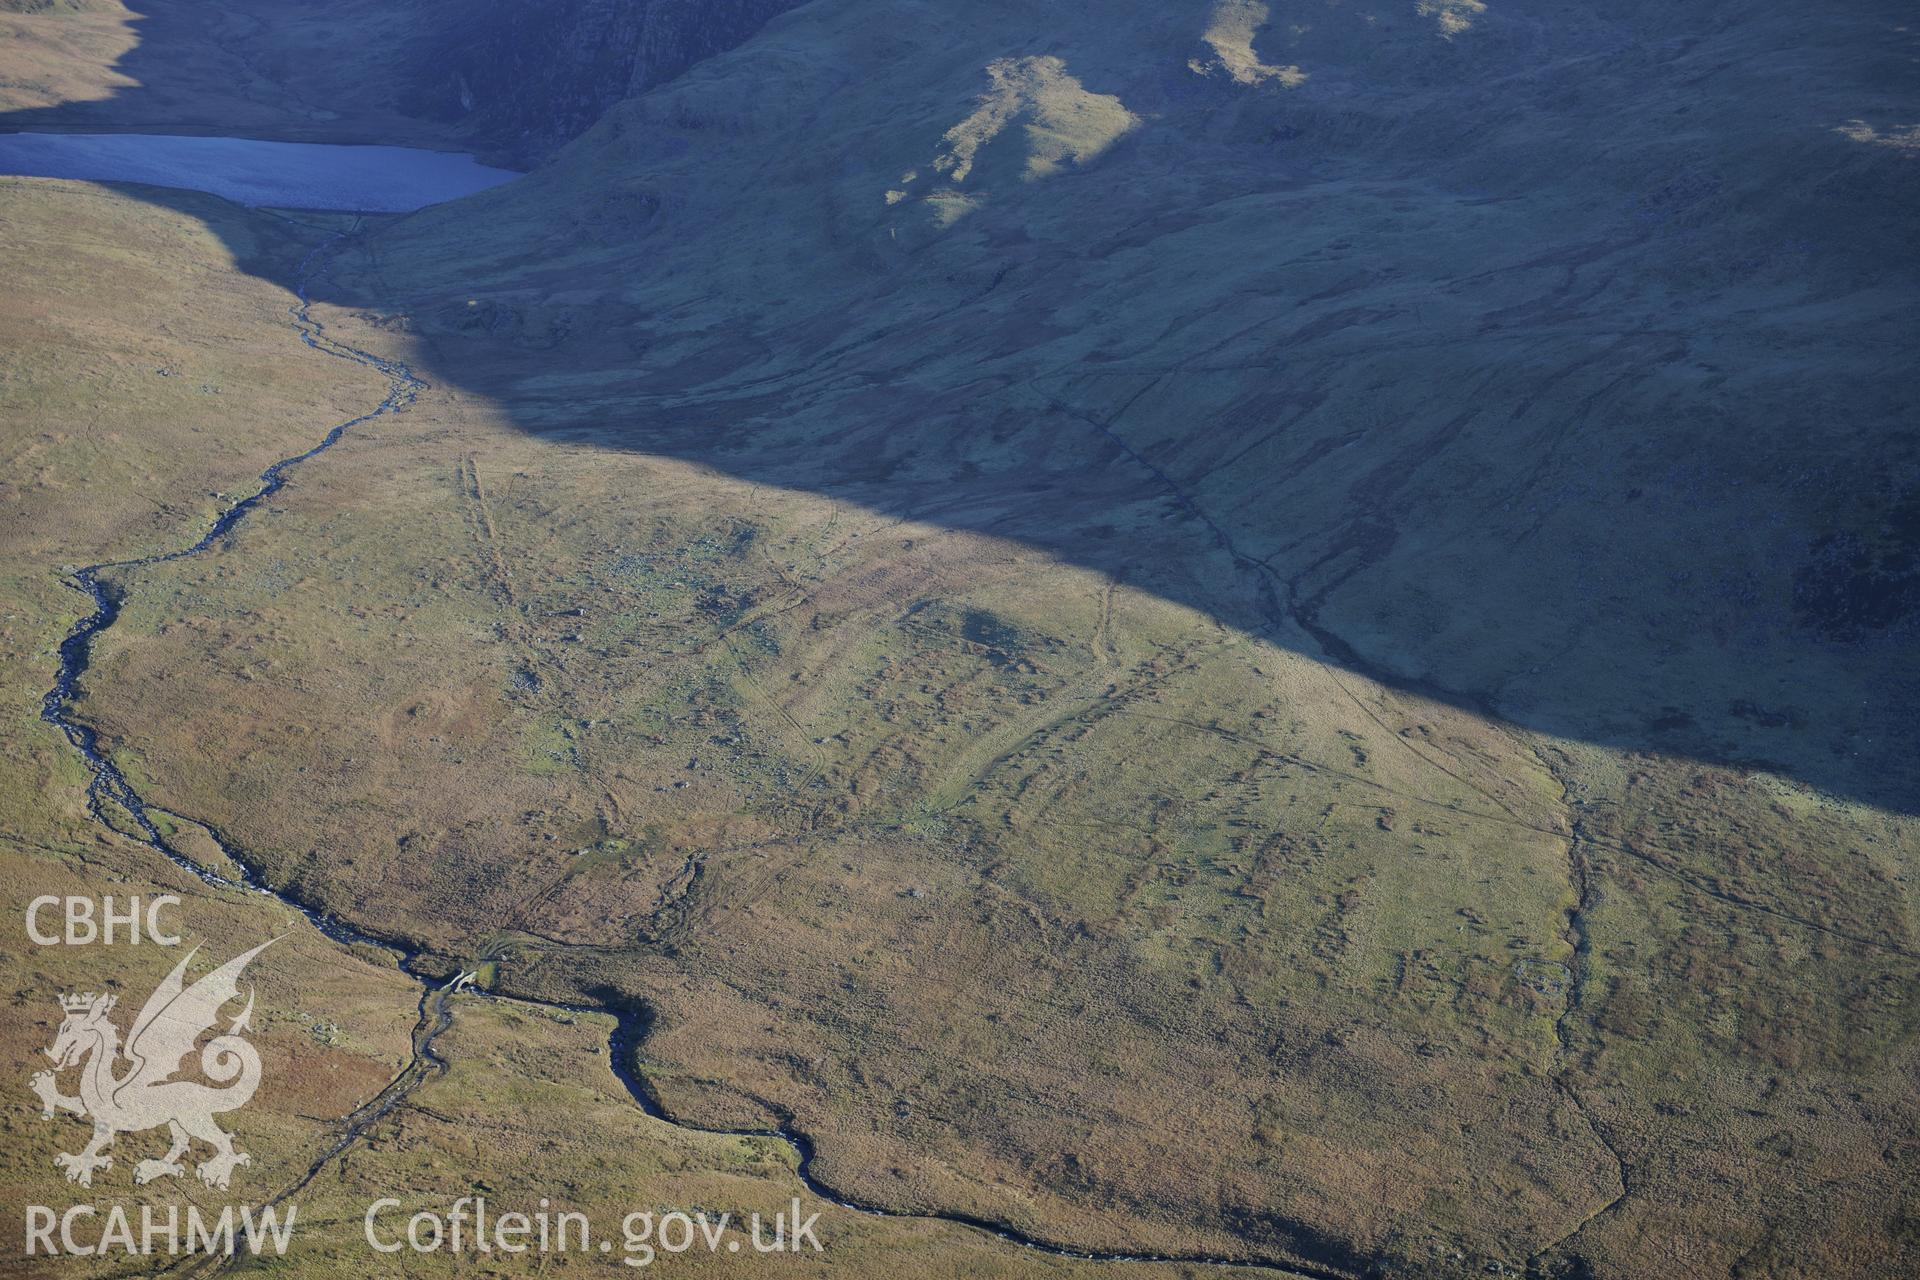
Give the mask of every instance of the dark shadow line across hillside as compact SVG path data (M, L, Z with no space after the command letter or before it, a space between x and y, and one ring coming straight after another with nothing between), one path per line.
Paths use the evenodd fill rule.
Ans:
M1062 370L1017 389L983 368L983 389L1003 397L995 412L1047 420L1050 446L1070 427L1084 442L1071 461L1031 456L1007 470L982 472L958 459L948 474L929 474L947 443L937 431L968 429L963 408L939 428L910 427L876 416L814 439L778 438L763 446L753 433L789 403L833 379L868 379L876 404L898 370L851 349L826 348L814 377L756 384L708 377L696 412L684 388L637 385L622 416L638 425L593 434L606 447L690 460L759 483L818 492L886 516L1010 537L1107 576L1140 584L1139 549L1112 535L1103 514L1126 504L1164 502L1170 541L1184 541L1195 559L1153 577L1150 589L1263 638L1393 687L1540 732L1621 750L1671 753L1727 768L1772 770L1825 791L1900 812L1920 811L1915 767L1880 767L1900 750L1850 754L1829 708L1781 705L1801 655L1844 667L1846 652L1920 651L1920 480L1912 455L1887 438L1883 473L1843 474L1829 481L1887 497L1886 537L1874 547L1849 546L1844 535L1809 529L1806 564L1749 566L1757 580L1796 571L1807 617L1787 649L1747 650L1734 643L1705 647L1688 658L1731 674L1745 693L1730 704L1634 707L1631 690L1615 705L1549 705L1535 711L1506 704L1494 689L1452 675L1426 635L1401 633L1359 644L1327 617L1329 601L1370 567L1429 535L1403 500L1410 478L1460 427L1437 421L1415 450L1382 458L1339 527L1289 528L1285 511L1259 513L1261 550L1253 550L1245 513L1211 510L1207 497L1125 434L1125 406L1162 378L1183 373L1177 364L1140 373L1141 392L1102 406L1078 404L1051 384L1073 375L1130 377L1125 369ZM514 417L517 392L499 362L500 346L443 335L430 341L424 374L490 399ZM166 76L170 43L183 30L163 0L147 0L168 18L123 59L121 71L144 85ZM1321 457L1302 424L1316 408L1307 388L1289 390L1277 361L1273 393L1301 400L1290 429L1301 432L1302 467ZM1511 598L1489 595L1453 602L1491 633L1516 624L1499 614ZM88 112L151 125L137 86ZM1910 688L1861 688L1858 697L1893 699L1892 723L1920 724ZM1527 561L1522 547L1498 570L1523 578L1579 568ZM1606 357L1626 364L1648 357L1657 335L1628 336ZM130 187L143 199L191 214L201 197ZM251 259L245 268L291 289L292 263ZM0 117L0 129L58 123L58 109ZM890 445L916 428L925 442L904 467ZM520 353L524 368L544 358L611 360L604 347L550 357ZM1576 370L1565 366L1539 372L1540 396ZM379 307L395 300L351 295L337 288L330 301ZM1310 548L1315 554L1284 565L1268 545ZM1230 581L1203 563L1220 552L1236 566ZM1565 689L1593 687L1591 672L1568 670ZM1717 738L1713 726L1738 721L1746 738ZM1415 675L1371 655L1394 652ZM1513 411L1519 446L1528 401ZM1752 748L1755 738L1778 744L1778 752ZM1853 143L1831 137L1836 158ZM975 428L1001 430L1002 421L975 421Z

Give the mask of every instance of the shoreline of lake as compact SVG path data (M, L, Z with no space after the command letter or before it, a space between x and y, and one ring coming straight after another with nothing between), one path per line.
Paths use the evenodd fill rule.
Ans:
M285 142L230 137L139 133L0 132L0 175L130 183L200 191L249 206L375 213L405 213L495 187L522 176L518 172L480 164L471 154L379 145Z

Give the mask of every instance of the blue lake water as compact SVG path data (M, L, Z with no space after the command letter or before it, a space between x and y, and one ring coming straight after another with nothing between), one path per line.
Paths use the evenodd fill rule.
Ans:
M0 133L0 174L140 183L208 192L244 205L372 212L406 212L497 186L521 175L479 164L469 155L390 146L341 145L144 134Z

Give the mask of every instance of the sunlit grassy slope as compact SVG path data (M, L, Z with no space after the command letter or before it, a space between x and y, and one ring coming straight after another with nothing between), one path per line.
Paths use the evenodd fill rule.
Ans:
M184 904L162 918L206 949L193 974L282 933L271 963L258 966L257 1042L270 1081L239 1135L277 1184L331 1141L330 1123L378 1091L405 1061L417 987L379 954L341 949L261 897L216 892L87 818L81 762L38 716L61 636L82 612L82 597L61 585L63 568L112 556L146 555L175 544L213 511L217 492L234 490L275 457L304 446L315 414L345 413L378 384L290 354L284 315L291 297L239 270L235 260L289 252L298 236L272 219L247 219L209 199L170 213L132 196L81 185L0 180L0 273L10 283L0 301L0 420L6 422L0 527L6 573L0 585L0 737L8 767L0 773L0 873L9 932L0 959L13 1000L0 1032L18 1077L5 1111L6 1145L0 1180L14 1229L16 1205L69 1203L53 1154L80 1150L88 1130L70 1118L44 1123L26 1082L61 1022L60 994L109 991L137 1007L181 954L152 946L34 947L24 933L27 902L40 895L127 896L182 895ZM132 1153L122 1150L110 1194L131 1193ZM181 1203L179 1190L158 1186L128 1202ZM21 1238L10 1229L4 1255L17 1269Z
M1769 7L1415 5L1286 13L1260 5L817 4L606 119L548 169L510 188L380 229L342 256L327 319L364 346L407 355L435 385L412 411L357 432L213 554L138 574L81 706L150 797L228 832L287 890L526 996L645 1005L655 1016L640 1065L670 1110L710 1126L791 1121L819 1141L818 1176L865 1201L976 1214L1086 1247L1307 1257L1337 1269L1441 1276L1503 1266L1601 1276L1895 1274L1915 1248L1912 610L1900 577L1913 458L1901 432L1905 198L1895 15L1860 5L1811 32ZM604 1107L528 1055L598 1035L491 1007L458 1021L452 1048L531 1072L522 1097ZM686 1143L614 1110L538 1122L556 1163L581 1140ZM486 1125L472 1098L445 1098L405 1131L455 1145ZM731 1177L742 1145L715 1141L698 1178ZM928 1257L962 1247L925 1226Z
M1383 12L1234 5L969 6L820 3L624 109L528 183L398 225L372 245L361 287L415 317L442 368L592 477L560 485L517 461L485 488L519 613L556 641L541 697L595 686L571 727L499 728L572 819L651 834L630 871L553 872L633 884L626 924L567 887L516 917L530 958L541 936L627 946L585 977L661 1002L662 1087L720 1116L791 1106L848 1184L1099 1225L1117 1210L1169 1238L1285 1238L1297 1222L1422 1267L1452 1251L1647 1275L1684 1239L1700 1273L1859 1266L1910 1247L1885 1199L1911 1182L1913 599L1901 576L1914 470L1899 363L1913 264L1899 231L1915 177L1893 134L1910 40L1893 8L1863 6L1812 32L1781 8L1423 6ZM541 867L540 839L447 834L462 865ZM532 567L579 538L578 566L538 594ZM652 740L600 715L638 700Z
M22 1078L0 1121L9 1137L0 1184L9 1215L83 1202L158 1210L256 1203L289 1190L338 1142L344 1120L404 1074L421 990L382 949L339 945L264 896L213 889L112 828L133 829L125 813L107 805L105 826L87 817L81 763L38 715L60 637L82 611L80 596L60 584L72 565L149 554L192 541L221 500L243 493L269 461L307 448L328 425L364 411L384 390L367 370L302 349L285 313L293 296L248 272L288 271L314 242L349 224L306 225L184 196L168 211L134 195L85 184L0 180L1 270L15 284L0 307L0 418L5 420L7 574L0 588L0 742L9 761L0 798L0 908L23 931L27 903L40 895L181 897L161 918L200 948L191 977L266 939L281 938L248 973L264 1081L253 1104L223 1119L252 1160L221 1193L186 1179L134 1186L134 1163L165 1148L164 1134L122 1134L90 1191L66 1184L52 1157L84 1146L88 1128L67 1116L44 1122L25 1083L62 1020L57 996L87 990L117 994L121 1027L183 952L151 946L39 947L17 932L0 953L14 1005L0 1035ZM453 1028L434 1047L449 1067L292 1194L301 1225L277 1274L463 1275L470 1260L456 1255L389 1257L371 1252L360 1232L367 1205L388 1194L405 1197L405 1211L445 1207L480 1187L499 1211L551 1203L588 1213L611 1234L629 1212L692 1207L770 1218L797 1196L824 1214L818 1230L837 1274L880 1274L910 1261L915 1274L969 1276L1142 1274L1037 1255L963 1226L870 1218L822 1204L794 1176L792 1149L773 1141L700 1137L645 1118L609 1066L609 1018L456 998ZM15 1215L0 1258L9 1274L123 1274L127 1257L24 1259ZM168 838L189 855L211 849L191 817L153 811ZM809 1255L755 1259L756 1271L817 1273ZM227 709L202 705L185 716L205 734L222 732ZM598 1254L551 1257L548 1270L583 1271L608 1265ZM680 1272L726 1271L727 1255L674 1260ZM189 750L194 762L228 755L203 743ZM154 584L130 575L128 587L143 596Z

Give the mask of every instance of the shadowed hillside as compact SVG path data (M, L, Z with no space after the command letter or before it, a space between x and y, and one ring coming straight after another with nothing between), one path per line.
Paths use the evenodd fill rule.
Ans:
M1064 532L1075 491L1125 479L1172 494L1271 596L1255 630L1305 630L1316 653L1548 733L1780 772L1898 809L1916 804L1913 644L1918 594L1911 389L1897 355L1912 340L1910 215L1917 172L1896 124L1914 53L1891 8L1857 7L1808 33L1777 7L1598 4L1547 15L1468 3L1369 16L1334 8L1298 30L1254 4L1154 8L907 5L876 28L852 5L817 5L743 51L616 111L550 169L503 193L408 219L377 242L385 299L414 312L452 375L511 404L528 429L690 457L770 483L818 487L906 516L970 522L966 494L991 495L992 527L1125 577L1127 545ZM1166 588L1211 609L1208 579ZM548 380L555 363L597 375Z
M540 158L588 128L613 104L673 78L700 60L737 45L774 16L793 7L799 0L487 0L479 4L444 2L420 6L431 35L414 41L401 76L403 100L418 114L458 129L462 136L501 149L522 162Z
M590 416L601 444L688 454L771 482L840 487L883 510L929 516L903 482L861 487L862 470L910 453L942 494L956 477L1005 499L1035 458L995 421L1085 442L1058 467L1112 469L1170 493L1278 597L1324 656L1547 732L1788 774L1896 809L1916 804L1910 649L1920 597L1909 393L1894 357L1910 339L1912 155L1901 107L1913 99L1913 39L1893 12L1856 4L1809 36L1768 5L1716 5L1683 18L1631 3L1589 5L1548 17L1465 1L1291 23L1258 4L1230 0L1141 15L1124 6L986 7L964 19L912 4L878 25L830 7L624 106L548 171L495 197L421 215L386 233L381 301L413 310L458 383L505 395L530 430ZM764 0L689 14L667 2L389 6L321 17L264 0L193 6L90 2L30 14L18 40L46 83L11 77L7 127L142 127L461 146L526 158L756 27L783 6ZM756 447L716 452L701 432L663 434L666 413L610 431L606 409L707 402ZM1024 536L1123 575L1125 549L1065 545L1050 493ZM556 405L516 368L601 369L592 395ZM794 472L756 413L795 430L806 461ZM85 94L54 80L112 57ZM804 418L853 412L826 441ZM874 386L901 408L873 413Z
M484 0L114 0L0 0L0 127L207 133L290 140L405 145L476 151L499 163L531 165L592 124L606 108L742 41L794 0Z
M1392 6L819 0L761 19L577 3L485 6L430 74L391 45L391 103L428 136L540 147L600 118L534 174L496 192L368 227L327 254L312 287L333 333L410 362L434 386L406 410L352 434L206 557L141 570L74 703L142 795L225 839L290 895L512 993L644 1012L635 1061L661 1106L700 1125L804 1132L824 1183L865 1204L959 1214L1074 1247L1293 1261L1332 1275L1891 1275L1913 1252L1916 1163L1916 672L1920 482L1912 422L1915 39L1900 5L1860 2L1817 17L1781 5L1423 0ZM158 40L126 51L112 109L175 100ZM238 265L284 284L302 255L262 236Z

